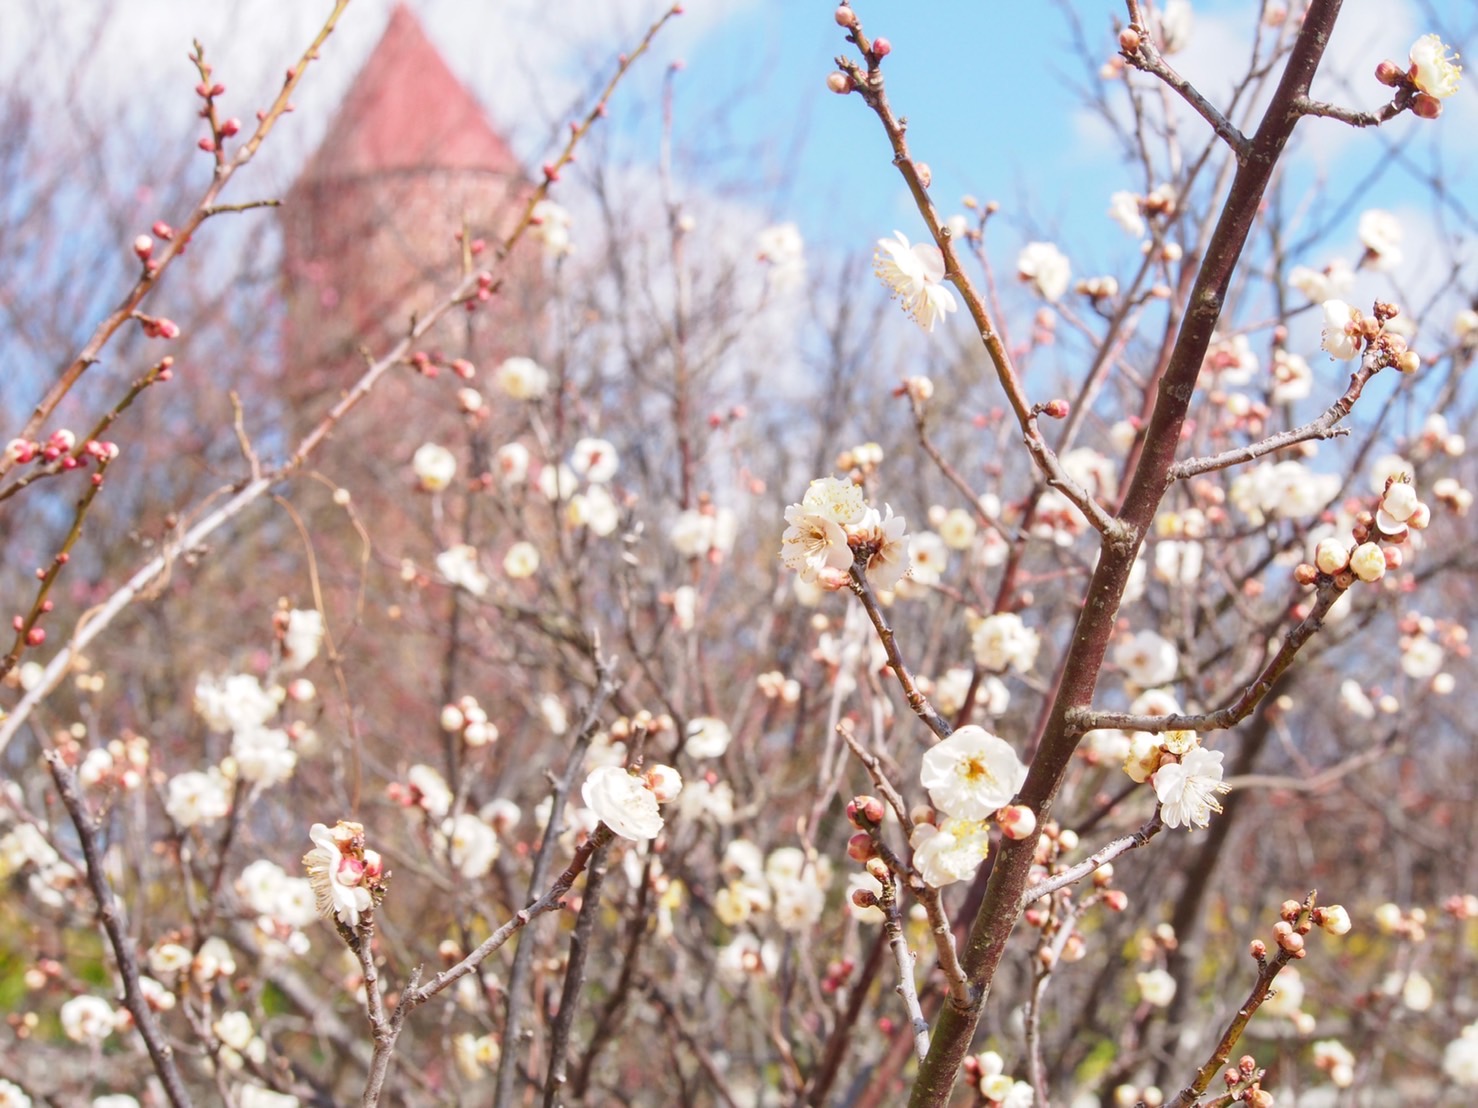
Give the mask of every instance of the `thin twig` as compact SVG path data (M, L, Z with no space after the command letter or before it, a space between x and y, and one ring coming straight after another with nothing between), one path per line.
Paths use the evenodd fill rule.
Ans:
M141 989L139 968L132 939L129 934L125 907L112 891L97 842L95 821L78 789L76 775L57 751L48 750L44 756L60 797L76 831L83 855L88 882L96 903L98 918L108 938L123 985L124 1001L144 1042L152 1063L173 1108L190 1108L192 1103L176 1064L173 1050L165 1039L147 999Z
M1164 827L1158 806L1153 816L1135 832L1112 841L1082 861L1030 887L1023 892L1020 902L1021 909L1046 896L1086 878L1116 857L1147 844Z

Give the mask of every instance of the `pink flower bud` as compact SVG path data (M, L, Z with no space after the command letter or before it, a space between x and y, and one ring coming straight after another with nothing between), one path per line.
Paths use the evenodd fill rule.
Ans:
M1424 502L1418 502L1406 522L1409 527L1416 530L1423 530L1430 524L1431 516L1430 507Z
M852 892L851 899L855 907L862 908L875 908L879 906L878 896L868 889L857 889Z
M336 873L339 883L348 886L356 886L362 881L365 871L365 865L363 861L347 855L340 857Z
M883 820L885 810L881 799L868 795L860 795L853 798L847 805L847 817L854 827L863 830L879 826Z
M215 140L211 137L207 136L200 139L197 144L201 150L210 153L215 152L216 148Z
M1426 93L1417 93L1412 101L1411 108L1412 113L1420 118L1431 120L1437 119L1442 114L1442 104L1439 99Z
M1394 62L1389 60L1384 60L1377 65L1375 72L1376 79L1385 86L1394 88L1402 85L1406 77L1406 71Z
M377 851L366 849L364 853L363 869L364 877L372 881L379 879L383 874L383 861L381 856Z
M1045 404L1042 410L1044 414L1053 419L1066 419L1070 412L1070 404L1066 399L1056 398Z
M196 84L194 92L202 98L208 98L211 94L210 87L203 82Z
M839 71L834 71L827 76L827 86L832 92L843 95L854 91L853 80L846 74Z
M45 641L46 633L44 629L40 627L33 627L26 633L26 641L28 645L34 647L39 646Z
M220 127L220 134L225 137L231 137L237 134L241 128L241 124L239 119L233 117L226 120Z
M1037 824L1035 813L1025 805L1009 805L996 812L996 819L1004 835L1013 840L1023 840L1035 833Z
M873 40L873 53L879 60L891 53L891 44L889 40L883 37L878 37Z
M1123 890L1111 889L1103 893L1102 902L1107 910L1114 912L1122 912L1128 907L1128 896Z
M841 27L850 29L856 27L858 23L858 19L855 13L850 7L844 5L837 8L834 14L835 21Z
M142 234L135 238L132 248L135 254L142 260L147 260L153 251L154 241L150 236Z
M1141 37L1138 31L1131 27L1125 27L1119 32L1118 40L1120 48L1125 54L1135 54L1139 51L1141 43Z
M859 863L865 863L877 854L871 837L865 832L859 831L849 838L847 848L848 857Z
M1399 547L1388 545L1383 548L1386 566L1387 570L1393 570L1401 568L1404 560L1404 556L1402 551Z

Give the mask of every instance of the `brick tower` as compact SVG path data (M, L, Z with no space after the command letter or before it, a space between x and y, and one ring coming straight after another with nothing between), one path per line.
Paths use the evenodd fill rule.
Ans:
M494 130L476 99L451 71L408 6L398 4L383 35L355 79L322 144L287 195L282 214L284 240L283 275L286 297L285 364L299 401L343 387L363 348L377 353L457 278L458 250L455 235L466 225L472 237L492 240L504 233L529 193L530 184L504 139ZM478 337L509 329L494 310L445 320L426 347L441 347L449 356L498 357L507 351L493 350Z

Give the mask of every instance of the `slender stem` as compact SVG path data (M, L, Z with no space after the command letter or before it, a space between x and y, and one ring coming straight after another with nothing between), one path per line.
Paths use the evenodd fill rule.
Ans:
M57 751L47 751L44 756L62 802L77 833L84 860L88 883L97 905L98 918L108 938L123 985L124 1001L144 1042L154 1068L173 1108L190 1108L192 1103L178 1069L172 1047L167 1043L140 984L140 972L133 941L128 932L126 909L112 891L98 846L96 821L79 791L75 771L67 766Z

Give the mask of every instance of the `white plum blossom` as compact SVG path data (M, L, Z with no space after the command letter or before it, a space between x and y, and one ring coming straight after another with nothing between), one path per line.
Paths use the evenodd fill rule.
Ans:
M540 557L537 547L526 541L520 541L513 544L505 554L503 565L505 575L512 579L525 579L537 572L540 564Z
M1357 356L1360 349L1360 340L1354 329L1362 318L1361 312L1341 299L1330 299L1322 303L1324 322L1320 347L1337 360L1348 360Z
M1293 459L1244 469L1234 478L1229 493L1229 500L1254 523L1260 525L1267 519L1304 519L1324 510L1339 491L1341 480L1337 474L1317 474L1302 463Z
M300 1108L301 1102L297 1096L249 1084L236 1085L234 1092L237 1105L241 1108Z
M303 858L303 863L314 891L318 913L325 918L334 918L351 928L358 928L362 914L372 906L371 892L363 885L364 864L357 859L345 854L341 848L363 832L360 825L341 821L332 829L321 823L314 823L310 829L310 837L315 845Z
M1176 540L1163 540L1156 544L1154 552L1154 575L1156 579L1170 584L1193 585L1200 579L1204 555L1202 544L1194 541Z
M254 728L235 732L230 752L242 779L264 787L280 783L290 778L297 764L297 753L291 749L286 731L279 729Z
M519 400L534 400L543 396L548 389L549 377L548 371L528 357L516 356L503 361L493 375L495 382L511 398Z
M945 820L937 827L927 824L917 825L912 843L914 849L913 865L927 885L936 888L973 877L990 850L988 824L983 821L951 818Z
M1000 673L1010 668L1023 673L1030 671L1035 663L1040 645L1040 635L1033 629L1027 627L1017 613L997 613L983 618L972 633L972 652L977 663L985 669Z
M1439 99L1444 99L1454 94L1459 86L1462 68L1457 63L1457 58L1436 34L1426 34L1417 39L1410 49L1409 58L1413 82L1420 91Z
M543 245L546 256L557 259L573 253L574 249L570 232L572 220L568 211L556 202L546 199L536 202L531 213L530 233Z
M1426 680L1438 675L1445 659L1445 652L1441 646L1425 634L1420 634L1403 641L1400 665L1403 672L1408 676L1417 680Z
M825 906L825 889L818 883L803 877L797 880L772 883L774 897L771 911L777 925L784 931L796 933L808 932L820 918Z
M1183 50L1189 43L1194 25L1194 14L1190 0L1165 0L1160 14L1158 43L1163 53L1170 54Z
M737 519L731 510L723 508L711 509L688 509L678 513L669 527L668 536L678 554L684 557L703 557L711 554L726 555L731 551L737 532Z
M1141 688L1154 687L1167 684L1173 680L1179 668L1178 652L1171 642L1152 630L1145 629L1130 637L1121 640L1114 651L1114 663L1123 669L1128 680Z
M619 467L619 457L614 446L605 439L587 437L578 441L571 452L570 467L575 473L593 484L601 484L613 479Z
M1313 374L1308 362L1300 356L1281 349L1274 352L1272 371L1273 383L1269 400L1274 404L1289 404L1307 398L1312 392Z
M59 1015L64 1034L73 1041L86 1044L98 1044L111 1035L115 1029L115 1014L112 1005L98 997L84 994L71 998L62 1005Z
M522 443L513 442L503 445L494 454L494 467L504 487L522 484L527 478L531 458L529 450Z
M962 727L924 753L920 777L934 807L949 816L967 820L984 820L1010 802L1026 779L1027 769L1011 745L978 725Z
M688 721L684 749L687 754L695 758L720 758L728 748L731 741L731 730L724 721L711 717L697 717Z
M920 584L933 584L938 582L948 563L948 550L941 535L931 531L922 531L911 536L908 545L909 578Z
M1071 268L1069 260L1054 244L1045 242L1029 242L1018 255L1017 268L1019 278L1030 283L1038 295L1050 302L1056 302L1066 290L1071 280Z
M1173 976L1164 969L1158 968L1136 974L1136 981L1142 1000L1154 1007L1167 1007L1173 999L1178 985Z
M1319 304L1332 299L1341 299L1352 290L1355 282L1355 275L1348 262L1338 257L1322 270L1317 270L1303 266L1296 266L1288 274L1288 285L1301 293L1312 303Z
M978 528L976 517L970 512L961 508L948 510L938 522L937 531L945 546L950 550L959 551L969 550L974 543Z
M958 305L951 291L942 284L945 274L943 257L938 247L930 243L910 244L902 232L895 231L895 239L879 239L874 256L874 272L888 287L908 315L927 332L932 332L935 322L941 317L957 310Z
M580 483L579 478L568 465L562 463L558 465L545 465L540 471L537 482L541 493L550 501L567 501L577 493Z
M195 707L209 728L217 732L248 730L261 727L277 713L280 703L271 693L263 689L258 679L251 674L235 674L221 678L203 675L197 679L195 690Z
M490 578L480 567L476 549L469 544L459 543L437 555L435 560L437 570L448 583L464 590L477 597L485 596L490 586Z
M463 812L447 820L441 829L446 841L447 859L463 878L476 879L486 876L500 852L500 845L495 830L475 814Z
M656 796L642 778L634 776L619 766L601 766L592 771L582 786L582 797L587 807L618 836L633 841L649 840L657 837L663 826Z
M282 666L289 672L301 671L317 656L325 636L325 629L322 613L314 609L303 610L293 609L288 612L282 638L283 652Z
M1367 256L1378 270L1390 270L1400 265L1403 257L1400 246L1403 235L1400 223L1391 212L1380 209L1369 209L1362 213L1357 226L1358 236L1367 251Z
M1215 796L1229 791L1230 787L1222 782L1224 753L1197 746L1182 757L1180 762L1163 762L1152 776L1152 782L1161 804L1161 815L1167 827L1174 828L1184 825L1188 828L1208 826L1211 814L1223 811Z
M450 810L454 795L441 773L433 767L425 764L415 764L410 767L406 775L406 781L415 804L423 810L434 820L442 820Z
M1478 1021L1464 1027L1459 1037L1447 1044L1443 1051L1442 1068L1444 1074L1460 1087L1478 1087Z
M855 541L859 549L868 551L865 564L866 575L870 584L879 589L892 589L909 568L909 548L905 517L893 515L891 507L885 504L885 514L880 514L874 507L867 508L862 518L850 530L850 539Z
M781 555L786 567L797 571L803 581L814 581L824 569L844 571L851 566L854 558L844 526L861 521L867 509L862 489L850 481L829 477L813 480L800 503L789 506L784 513L788 527L782 537Z
M803 286L806 275L803 237L794 221L765 227L757 234L757 258L769 264L767 279L770 290L781 293L794 292Z
M716 967L719 977L730 985L738 985L752 977L770 977L778 971L780 959L780 950L773 942L760 940L750 933L740 933L717 953Z
M171 778L167 787L165 807L167 813L178 827L187 828L221 819L231 810L231 786L216 766L207 771L187 771Z
M427 491L436 492L446 489L450 484L457 470L457 461L452 452L437 444L427 442L417 449L412 457L412 469L421 487Z
M1138 195L1126 190L1113 192L1110 198L1110 205L1107 213L1130 237L1141 238L1145 234L1146 224L1141 211L1140 199Z

